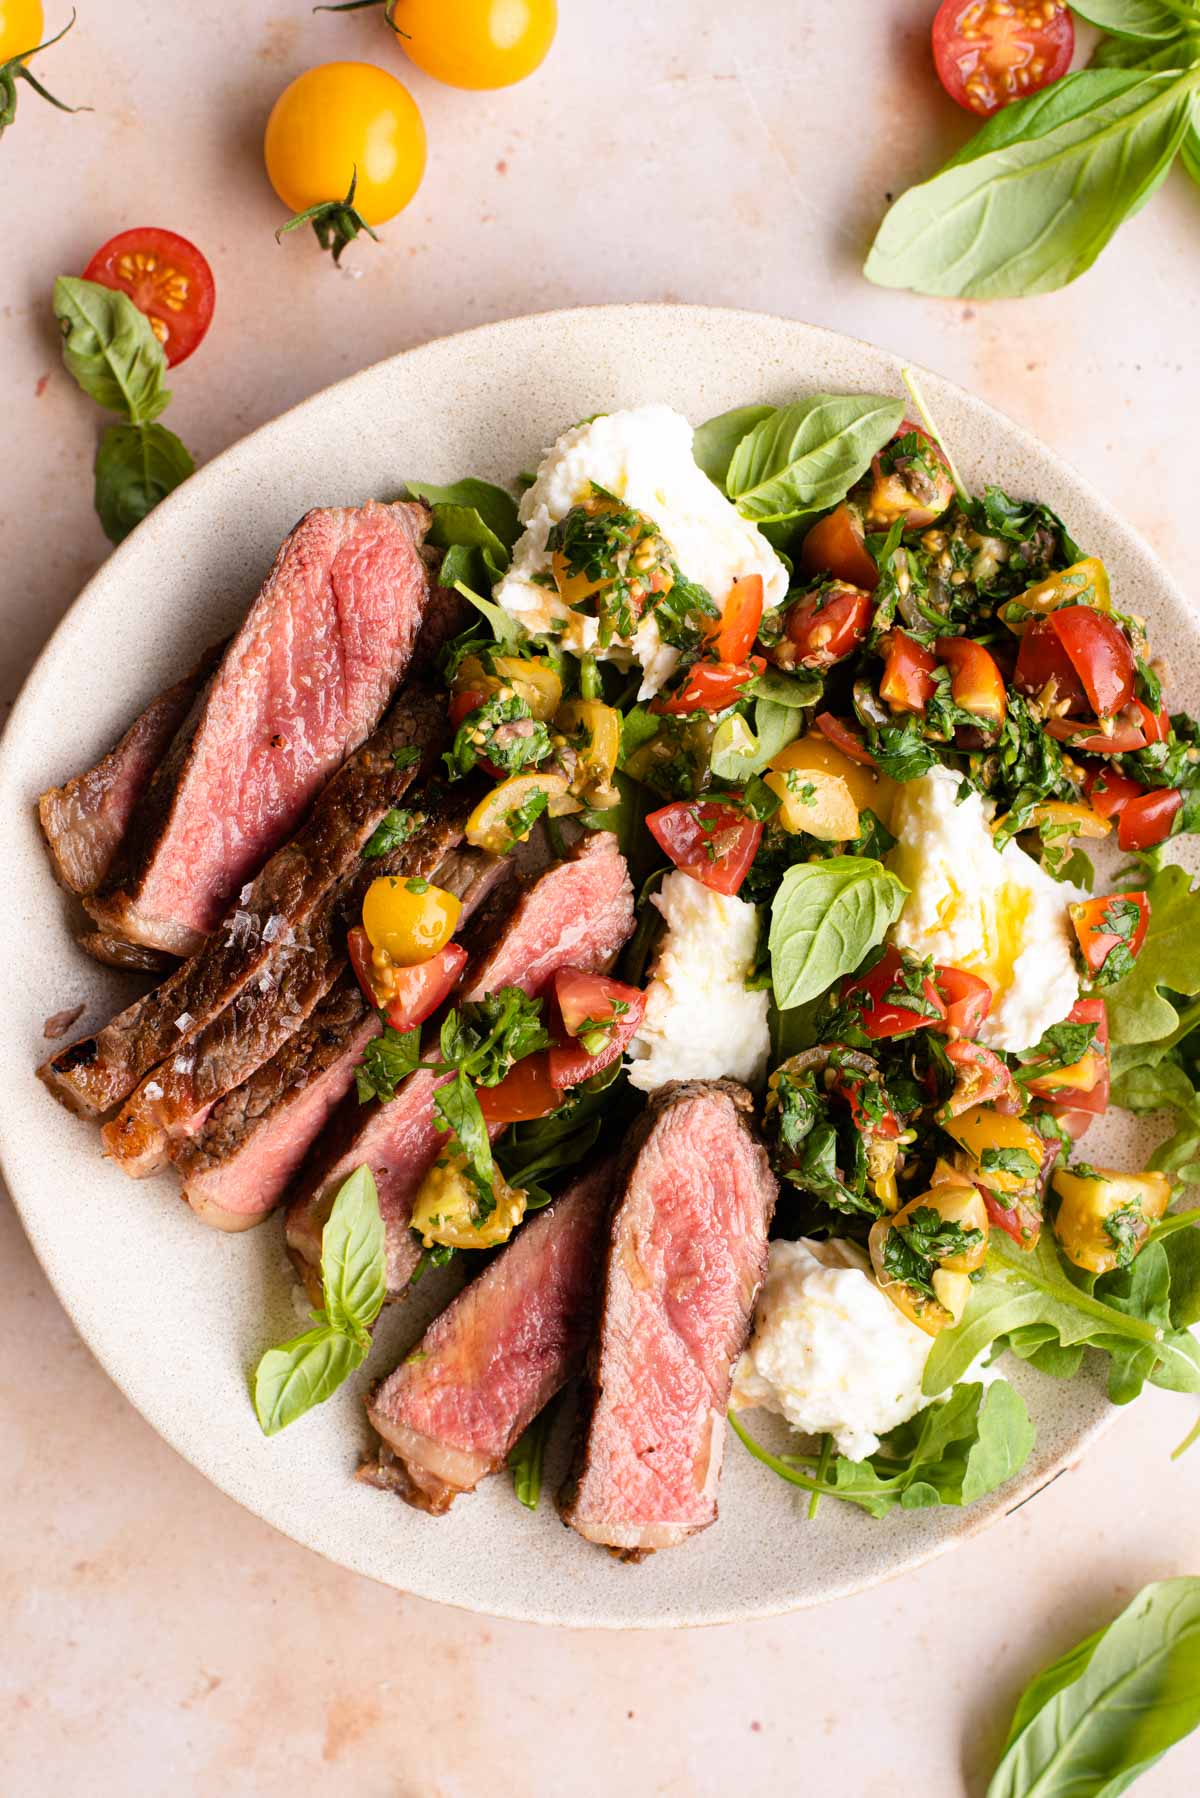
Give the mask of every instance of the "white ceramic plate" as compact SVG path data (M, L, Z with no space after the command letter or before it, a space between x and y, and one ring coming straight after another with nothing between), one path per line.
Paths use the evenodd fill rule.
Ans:
M444 482L471 472L507 483L571 422L595 412L657 399L681 408L696 423L732 405L822 389L901 392L898 361L882 351L801 323L737 312L681 307L619 306L564 312L487 326L399 356L319 394L218 457L153 514L103 566L56 632L25 687L0 750L0 862L5 884L7 1016L0 1037L3 1166L33 1246L85 1342L155 1429L218 1486L291 1537L355 1570L425 1597L511 1617L589 1626L692 1624L779 1612L851 1592L924 1561L1014 1507L1077 1457L1111 1416L1096 1376L1064 1385L1015 1369L1038 1425L1038 1445L1021 1479L973 1509L921 1512L880 1523L830 1502L810 1525L792 1492L730 1440L717 1527L641 1566L620 1565L561 1527L547 1497L535 1518L519 1507L503 1475L436 1521L352 1480L366 1434L361 1399L367 1381L396 1363L440 1295L431 1279L385 1316L369 1366L334 1399L271 1442L262 1437L247 1395L247 1373L263 1349L299 1328L277 1220L240 1237L206 1230L178 1200L172 1178L134 1184L101 1160L96 1129L63 1112L35 1080L47 1015L85 1001L79 1031L105 1021L132 989L73 948L68 905L49 873L33 814L36 794L95 759L143 704L239 616L289 527L308 507L391 496L406 475ZM1146 548L1069 468L1002 415L930 374L923 386L970 485L989 480L1053 504L1087 548L1105 557L1123 608L1144 613L1180 675L1195 664L1196 631L1183 598Z

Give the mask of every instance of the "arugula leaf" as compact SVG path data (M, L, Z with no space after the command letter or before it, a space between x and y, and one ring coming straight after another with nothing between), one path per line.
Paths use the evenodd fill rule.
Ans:
M118 545L151 510L194 471L194 460L179 438L159 423L110 425L101 439L95 462L94 506L107 537Z
M1145 941L1132 969L1106 995L1110 1036L1114 1044L1155 1043L1172 1035L1181 1021L1179 1010L1163 989L1192 998L1200 992L1200 886L1193 890L1188 872L1175 864L1158 869L1146 887L1151 913Z
M59 276L54 284L53 309L62 329L64 363L82 390L106 410L117 412L130 424L147 424L159 416L172 397L165 384L167 360L147 318L125 293L77 277Z
M699 467L724 492L729 466L739 443L756 426L772 416L777 408L761 403L739 407L710 419L696 429L693 438L693 456Z
M1039 1674L1019 1703L1002 1760L988 1788L987 1798L1089 1798L1115 1798L1200 1723L1200 1578L1184 1577L1147 1585L1107 1629L1095 1633Z
M876 284L944 296L992 298L1044 293L1064 286L1088 269L1118 227L1162 182L1187 132L1200 74L1093 68L1069 74L1038 93L998 111L936 177L904 194L885 216L864 268Z
M901 911L908 889L879 862L866 857L839 856L791 867L785 872L772 903L769 941L774 997L781 1010L795 1007L825 991L840 977L854 970L870 950L878 945Z
M434 528L440 535L431 534L431 541L446 546L463 543L473 547L480 543L477 536L455 534L456 529L472 533L475 528L472 520L457 515L471 512L492 539L498 540L504 565L521 531L516 500L507 491L491 483L471 477L444 487L421 481L407 480L406 485L409 493L428 504L434 512Z
M451 562L451 558L457 556L468 557L470 551L451 548L446 554L441 573L442 584L459 592L487 620L497 641L506 647L518 647L528 636L522 625L501 607L479 593L463 571L470 563Z
M872 458L891 437L903 418L903 401L877 396L819 394L780 409L761 421L739 442L729 466L726 488L742 515L758 522L788 519L837 504L869 466Z
M399 808L389 808L361 851L363 858L369 860L380 859L403 845L416 832L421 822L420 816L412 811Z
M394 1098L399 1084L414 1072L420 1061L420 1032L416 1027L400 1031L386 1024L380 1035L372 1039L364 1048L361 1062L354 1071L359 1103L366 1103L373 1099L386 1103Z
M712 772L717 779L739 785L766 769L774 757L801 733L801 716L795 709L768 699L760 699L755 702L753 728L742 714L736 713L719 723L713 737L710 761Z

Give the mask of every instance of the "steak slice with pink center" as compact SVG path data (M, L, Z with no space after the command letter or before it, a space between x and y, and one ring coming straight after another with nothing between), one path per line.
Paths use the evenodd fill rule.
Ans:
M327 508L309 512L283 542L270 574L202 697L146 791L114 863L87 908L104 930L174 954L190 954L219 922L229 900L293 831L328 778L374 729L411 657L430 586L420 547L430 517L422 505L369 503L361 508Z
M500 1469L524 1429L582 1365L593 1320L602 1238L613 1186L613 1166L606 1162L579 1177L548 1209L536 1215L428 1327L415 1352L373 1390L367 1405L368 1417L381 1439L379 1454L361 1467L358 1478L400 1493L414 1507L441 1515L459 1494L472 1490L482 1478Z
M300 1178L286 1217L286 1240L300 1275L317 1291L321 1236L337 1190L356 1166L369 1165L375 1175L386 1232L389 1298L396 1297L409 1280L422 1251L408 1225L417 1191L447 1139L435 1124L434 1097L438 1081L427 1070L418 1070L404 1083L391 1102L360 1107L349 1097ZM626 866L612 833L598 832L584 838L571 858L548 869L526 890L501 927L494 943L468 965L458 999L474 1000L512 984L537 997L560 967L572 966L599 973L608 968L633 929L633 893Z
M778 1190L764 1150L752 1130L752 1097L734 1081L668 1085L653 1096L627 1144L609 1234L598 1330L588 1360L593 1399L572 1482L559 1500L563 1519L582 1535L630 1560L676 1544L714 1522L732 1369L744 1345L767 1262L767 1235Z

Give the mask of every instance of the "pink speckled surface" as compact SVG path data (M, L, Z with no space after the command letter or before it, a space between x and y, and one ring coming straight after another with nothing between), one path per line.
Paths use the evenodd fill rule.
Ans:
M167 10L143 0L91 0L75 37L55 52L53 87L98 107L93 118L63 119L24 93L19 124L0 146L5 279L0 289L4 699L106 547L89 508L95 416L61 371L45 299L52 274L79 268L98 240L136 219L156 219L196 236L217 266L218 316L206 351L178 373L170 419L202 460L299 397L400 347L491 317L596 299L685 298L799 315L909 354L1004 408L1066 455L1146 536L1186 587L1192 575L1200 199L1178 174L1074 290L1018 306L965 306L881 293L861 282L856 265L882 200L960 140L964 124L932 87L922 42L932 0L761 0L732 14L711 4L570 8L551 62L528 86L495 96L459 94L411 76L431 134L431 171L411 211L335 276L306 242L271 243L278 212L256 160L259 125L282 82L324 56L396 56L374 16L340 20L237 0ZM1197 1464L1169 1464L1182 1403L1159 1393L1139 1403L1083 1464L1006 1524L897 1584L802 1616L710 1631L602 1638L493 1623L397 1596L297 1549L209 1487L155 1438L81 1349L6 1208L0 1257L4 1433L9 1455L0 1579L1 1789L25 1794L87 1781L94 1792L255 1793L693 1793L794 1790L818 1763L821 1785L872 1798L905 1781L940 1798L982 1793L1015 1692L1037 1665L1105 1618L1145 1579L1197 1569ZM1182 1798L1200 1783L1200 1743L1167 1760L1137 1790Z

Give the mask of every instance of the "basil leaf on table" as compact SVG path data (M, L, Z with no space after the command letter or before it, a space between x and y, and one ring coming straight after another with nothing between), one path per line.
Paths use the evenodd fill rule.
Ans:
M767 699L758 699L754 707L753 724L739 715L723 721L714 734L709 764L716 778L733 783L740 783L763 771L774 757L800 734L801 714L795 709ZM747 733L750 743L738 748Z
M775 1003L782 1009L795 1007L825 991L835 981L856 968L898 916L909 890L878 861L865 857L841 856L791 867L785 873L772 903L769 942Z
M757 425L773 415L776 409L766 404L739 407L710 419L696 429L693 439L693 459L716 485L724 491L728 469L738 444Z
M436 524L439 509L443 508L455 512L474 512L486 530L497 540L506 552L510 552L521 531L516 500L504 489L478 478L468 478L447 486L439 486L425 482L409 480L406 484L409 493L434 508ZM449 542L459 541L453 536L449 536Z
M990 1798L1116 1798L1200 1723L1200 1578L1184 1577L1148 1585L1114 1621L1039 1674L1019 1704L1004 1755L987 1791Z
M1118 227L1164 179L1188 129L1200 71L1152 73L1138 70L1088 69L1069 74L1040 92L999 111L933 179L905 193L885 216L864 268L876 284L943 296L994 298L1044 293L1066 285L1090 267Z
M1165 40L1179 35L1185 8L1164 4L1162 0L1078 0L1072 0L1071 10L1081 18L1115 36L1145 42Z
M178 437L160 423L110 425L100 441L95 462L94 506L104 530L111 542L118 545L157 504L194 472L194 459Z
M726 489L743 515L758 522L784 520L837 504L869 466L874 455L888 442L904 417L901 400L869 395L817 395L778 409L760 422L738 443L727 472Z
M106 410L118 413L131 424L146 424L158 417L172 397L166 385L166 358L147 318L125 293L77 277L59 276L54 283L53 308L64 334L63 349L64 363L82 390Z

